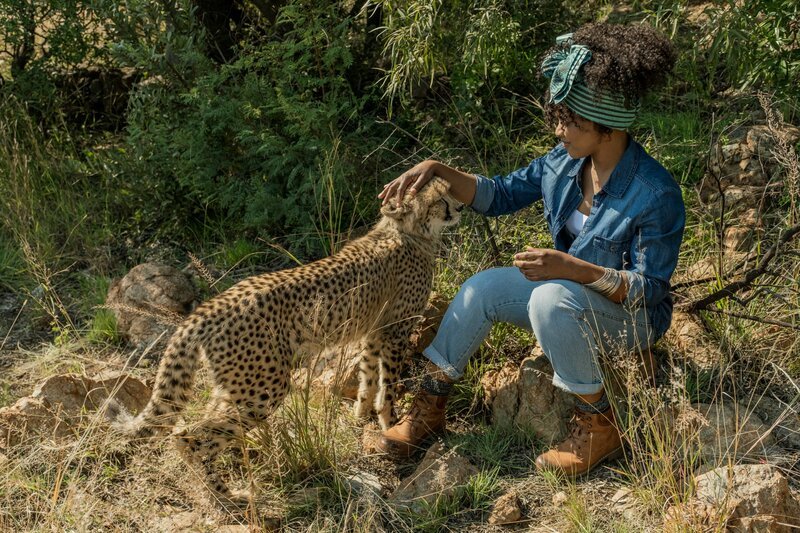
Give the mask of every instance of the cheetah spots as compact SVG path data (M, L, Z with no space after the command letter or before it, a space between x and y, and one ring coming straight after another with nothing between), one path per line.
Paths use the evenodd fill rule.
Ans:
M223 500L231 494L213 468L214 459L236 438L258 421L265 419L286 394L289 386L289 367L298 348L324 340L327 345L365 338L365 355L359 366L360 383L356 414L366 415L374 408L383 427L393 418L392 407L405 342L417 316L421 314L431 286L434 264L434 242L431 237L444 224L442 203L449 205L450 200L440 198L445 188L436 178L436 192L422 192L412 201L421 204L397 220L385 218L367 235L350 243L336 255L304 266L249 278L202 305L187 320L186 339L173 344L174 358L160 375L156 393L165 402L183 403L194 368L194 345L200 344L207 356L215 386L224 392L230 403L214 398L207 408L203 422L179 435L179 446L187 462L202 465L207 484ZM157 403L151 411L163 415L174 407ZM319 309L316 319L312 316L315 303Z

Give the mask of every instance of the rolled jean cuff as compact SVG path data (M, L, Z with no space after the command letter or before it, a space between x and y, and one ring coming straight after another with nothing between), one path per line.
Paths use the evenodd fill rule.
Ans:
M579 395L589 395L594 394L603 390L603 386L602 382L585 384L587 383L574 383L563 380L558 374L554 372L552 383L555 386L569 393Z
M455 381L459 380L461 378L462 374L435 349L432 344L423 350L422 354L443 371L447 377Z

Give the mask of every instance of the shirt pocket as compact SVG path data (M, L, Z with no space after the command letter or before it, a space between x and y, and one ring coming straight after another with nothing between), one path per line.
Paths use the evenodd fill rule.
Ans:
M627 266L630 261L630 253L631 239L625 240L616 240L603 237L597 235L593 237L593 246L597 265L620 270Z

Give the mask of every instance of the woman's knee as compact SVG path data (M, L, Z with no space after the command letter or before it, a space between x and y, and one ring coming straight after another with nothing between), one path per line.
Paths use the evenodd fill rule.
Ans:
M472 309L479 308L487 308L491 307L493 300L497 298L501 293L508 289L508 273L506 268L493 268L476 273L465 281L460 288L456 299L462 301L464 306Z
M585 290L581 284L565 280L553 280L539 285L532 291L528 306L528 311L534 331L539 331L544 328L550 328L576 321L580 318L585 308L585 296L583 292Z

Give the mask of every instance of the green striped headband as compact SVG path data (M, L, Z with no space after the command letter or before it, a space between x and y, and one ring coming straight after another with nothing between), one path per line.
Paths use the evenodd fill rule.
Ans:
M638 103L633 107L626 107L622 96L593 89L584 82L579 69L591 59L592 53L585 45L572 44L572 33L559 36L556 40L557 44L570 44L569 49L560 49L547 56L542 63L542 74L550 80L550 103L558 104L563 102L568 108L582 117L610 128L624 130L634 122L640 107Z

